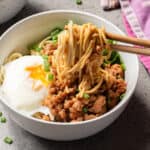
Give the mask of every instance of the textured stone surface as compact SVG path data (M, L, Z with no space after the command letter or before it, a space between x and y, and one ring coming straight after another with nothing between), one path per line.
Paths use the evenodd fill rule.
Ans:
M103 131L99 133L94 136L82 140L70 142L58 142L45 140L37 137L29 133L22 129L11 120L1 104L0 107L0 111L3 111L8 120L6 124L0 124L0 150L70 150L68 149L75 150L120 150L150 150L150 77L147 73L142 65L140 63L140 73L138 83L134 94L127 108L124 112L113 124ZM17 21L29 15L37 12L52 9L50 10L57 9L70 9L81 10L91 12L98 15L103 17L109 20L119 27L120 29L124 30L122 22L120 10L116 10L109 12L104 12L100 7L100 0L83 0L83 6L76 5L75 0L33 0L29 0L25 8L14 18L10 21L0 26L0 35L11 25ZM11 136L15 142L11 145L8 145L3 142L3 138L6 136Z

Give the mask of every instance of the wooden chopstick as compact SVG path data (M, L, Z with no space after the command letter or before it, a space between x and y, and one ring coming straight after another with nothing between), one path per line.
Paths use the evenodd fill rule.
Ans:
M119 51L133 53L139 54L148 55L150 56L150 48L142 48L129 46L114 44L116 45L110 45L112 49Z
M146 47L150 47L150 40L146 40L132 37L122 35L106 32L105 33L107 38L110 39L122 42L127 43L133 44Z

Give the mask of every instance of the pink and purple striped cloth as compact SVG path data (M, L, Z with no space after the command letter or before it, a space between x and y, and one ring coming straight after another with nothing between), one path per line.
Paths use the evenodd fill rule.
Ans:
M150 39L150 0L101 0L101 5L105 10L112 9L113 9L119 6L119 4L120 4L122 11L122 13L124 25L126 29L128 35L140 38ZM139 58L144 65L150 73L150 56L146 56L140 55Z

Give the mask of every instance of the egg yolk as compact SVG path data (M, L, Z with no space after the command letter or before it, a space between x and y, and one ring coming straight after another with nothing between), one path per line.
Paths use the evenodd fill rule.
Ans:
M33 66L30 66L25 68L26 71L30 72L29 77L35 80L39 80L44 84L42 85L48 86L49 82L47 78L48 74L48 73L44 71L44 69L42 65L37 65Z

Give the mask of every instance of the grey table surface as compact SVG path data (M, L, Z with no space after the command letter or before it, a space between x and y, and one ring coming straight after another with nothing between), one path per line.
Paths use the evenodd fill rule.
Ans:
M144 68L142 64L140 64L139 80L132 98L129 104L126 109L118 119L110 126L101 132L91 137L84 139L76 141L66 142L59 142L42 139L31 134L21 128L13 122L7 113L2 105L0 105L0 111L2 111L7 118L7 124L0 124L0 150L61 150L70 150L68 149L75 150L113 150L150 150L150 77L147 72ZM121 10L114 10L110 12L109 11L105 12L100 8L100 0L83 0L83 5L76 5L75 0L29 0L27 4L17 16L8 22L4 23L5 24L0 25L0 35L10 26L19 20L30 15L41 11L59 9L72 9L85 11L93 13L103 17L109 20L120 28L124 31L121 15ZM5 136L11 136L15 142L11 145L8 145L2 141Z

